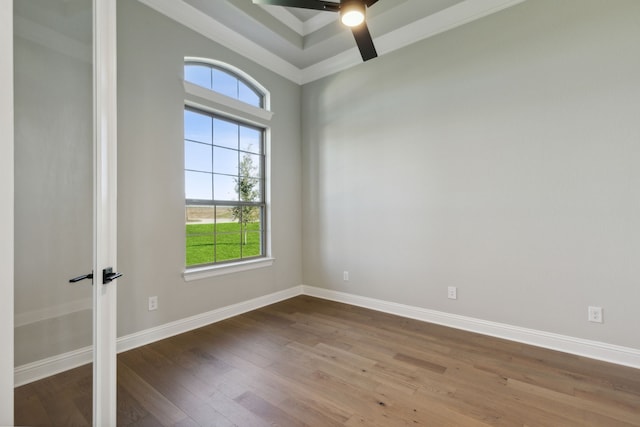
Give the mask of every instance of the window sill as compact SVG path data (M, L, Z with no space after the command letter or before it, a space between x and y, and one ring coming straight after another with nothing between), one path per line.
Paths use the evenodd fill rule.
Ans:
M229 264L191 268L187 269L183 274L183 277L186 282L212 277L218 276L267 267L271 266L275 260L274 258L260 258L260 259L245 261Z

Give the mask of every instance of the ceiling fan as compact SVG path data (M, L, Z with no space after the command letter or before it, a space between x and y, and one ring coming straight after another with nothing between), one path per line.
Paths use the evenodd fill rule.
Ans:
M341 17L341 22L345 25L351 27L353 34L362 57L363 61L367 61L378 56L371 36L367 26L365 18L366 8L370 7L379 0L342 0L338 3L325 0L253 0L253 4L274 5L334 12L339 12Z

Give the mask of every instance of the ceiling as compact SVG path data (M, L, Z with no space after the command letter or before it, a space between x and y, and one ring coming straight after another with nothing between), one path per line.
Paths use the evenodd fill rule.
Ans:
M360 55L350 30L340 24L337 13L271 6L256 5L250 0L138 0L151 7L221 44L300 84L309 82L362 63ZM520 3L525 0L380 0L367 11L367 22L379 55L383 55L408 45Z

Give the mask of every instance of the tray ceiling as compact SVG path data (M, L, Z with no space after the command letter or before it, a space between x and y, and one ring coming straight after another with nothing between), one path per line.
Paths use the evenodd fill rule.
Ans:
M305 83L362 63L361 59L350 30L340 24L337 13L271 6L254 5L251 0L138 0L183 24L298 83ZM415 42L448 30L522 2L523 0L380 0L367 11L367 22L380 56Z

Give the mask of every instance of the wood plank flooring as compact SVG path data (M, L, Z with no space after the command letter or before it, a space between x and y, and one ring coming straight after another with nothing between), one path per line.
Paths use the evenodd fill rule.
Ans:
M309 297L302 296L118 355L118 426L240 426L520 426L640 426L640 370L610 364ZM16 389L16 424L38 426L82 426L91 424L91 367L84 366Z

